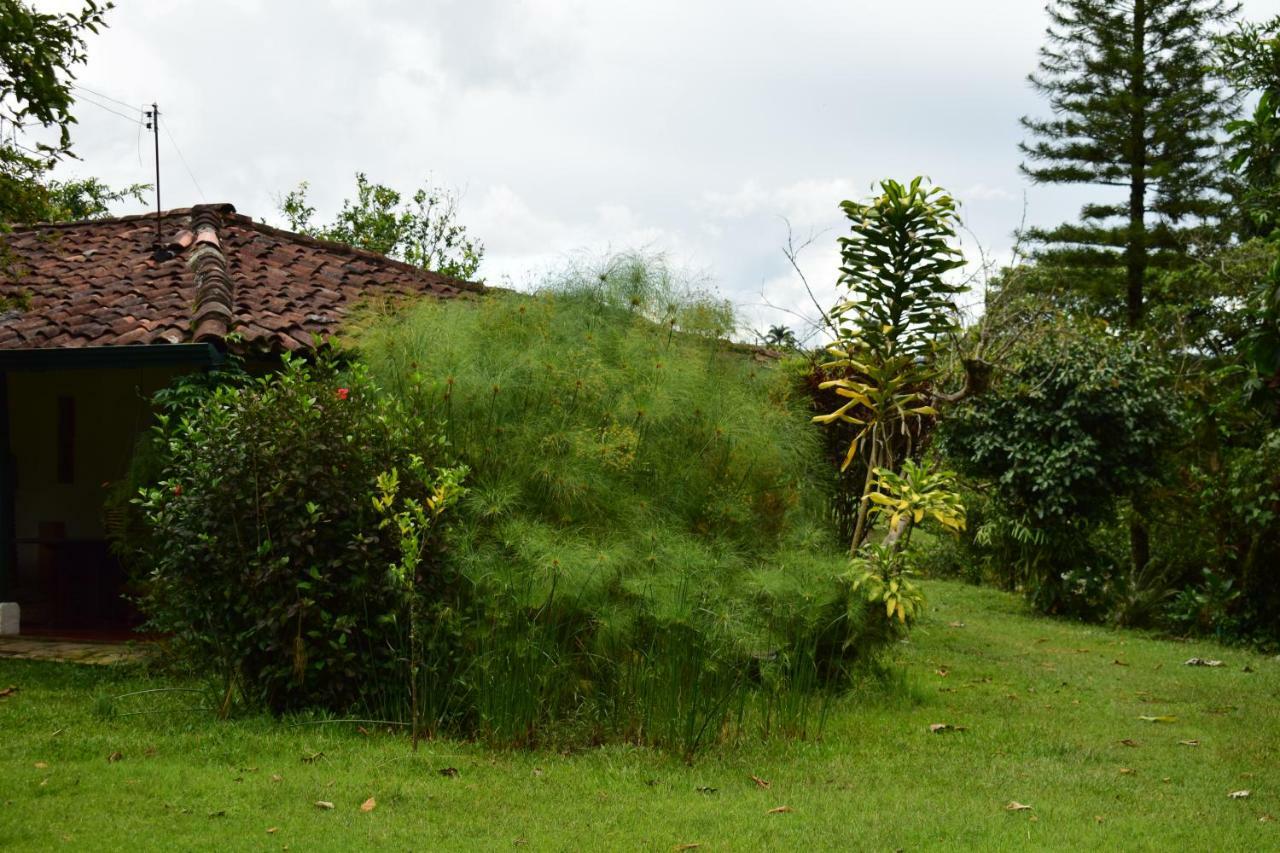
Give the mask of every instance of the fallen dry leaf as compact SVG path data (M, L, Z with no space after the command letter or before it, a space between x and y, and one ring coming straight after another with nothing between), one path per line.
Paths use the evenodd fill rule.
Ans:
M1139 716L1138 719L1150 723L1171 723L1175 722L1177 718L1171 715L1160 715L1156 716Z
M459 772L457 768L450 766L438 770L438 774L444 777L453 778L459 776Z
M283 781L283 777L279 774L272 774L270 778L271 782L278 783Z
M701 847L701 843L697 842L693 842L691 843L678 844L673 849L676 851L682 851L696 849Z
M1219 660L1210 660L1197 657L1194 657L1187 660L1184 665L1189 666L1212 667L1219 667L1223 666L1223 662Z
M325 810L333 810L335 807L333 803L328 801L317 801L313 804L318 808Z
M1118 741L1118 743L1127 747L1137 747L1140 745L1139 742L1129 738L1125 738Z
M771 783L755 775L751 775L750 778L756 785L759 789L768 789L771 787Z
M1237 790L1239 791L1234 791L1228 794L1228 797L1232 799L1244 799L1251 796L1251 790Z
M1137 772L1133 769L1123 767L1118 770L1121 775L1133 775Z
M768 810L767 814L773 814L790 813L794 811L790 806L783 805Z
M124 757L122 753L118 751L113 751L107 758L108 763L113 763L121 761Z
M948 667L941 667L934 671L936 672L934 673L940 677L947 677L950 673Z
M18 692L18 687L11 685L8 687L0 690L0 698L6 698Z
M536 777L540 777L545 773L541 768L535 767L532 772L532 775Z
M929 726L930 733L941 734L948 732L962 732L966 731L966 727L962 726L956 726L944 723L934 723Z
M1126 667L1131 666L1126 662L1122 661L1118 659L1114 659L1112 663L1117 666Z
M965 622L954 621L949 623L949 628L962 628L966 627Z
M47 769L48 765L47 762L42 761L34 762L34 767L37 769Z
M1276 820L1275 817L1269 814L1265 814L1259 817L1259 822L1273 822Z
M371 812L377 805L375 798L371 796L361 804L360 811L365 812Z
M1192 747L1196 747L1200 746L1200 740L1184 740L1179 742L1180 746L1181 745Z
M1031 810L1032 806L1020 803L1015 800L1011 800L1004 808L1008 811L1022 811Z
M278 827L269 827L266 831L267 834L274 834L278 832Z

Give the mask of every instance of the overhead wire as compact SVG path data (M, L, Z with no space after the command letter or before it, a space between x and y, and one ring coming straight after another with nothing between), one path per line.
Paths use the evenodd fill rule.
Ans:
M31 148L18 142L17 142L16 136L7 141L10 145L38 157L47 157L49 152L42 152L36 149Z
M128 103L100 92L94 90L77 83L72 83L72 88L77 89L92 96L105 100L129 109L138 109L137 105Z
M145 123L141 117L147 108L136 106L78 83L73 83L71 87L81 93L80 100L133 122L138 126L138 147L139 161L141 165L141 130ZM192 183L203 201L207 201L205 194L169 126L162 116L157 116L157 125L162 127ZM132 110L137 110L140 115L136 118L125 114L94 99L96 98Z
M177 154L185 169L202 200L207 202L207 199L199 183L187 162L168 125L161 115L159 123L164 129L165 133Z
M118 116L136 124L141 124L142 121L140 117L130 116L104 104L98 102L89 97L82 96L76 100L96 106L107 112ZM139 115L141 111L139 108Z

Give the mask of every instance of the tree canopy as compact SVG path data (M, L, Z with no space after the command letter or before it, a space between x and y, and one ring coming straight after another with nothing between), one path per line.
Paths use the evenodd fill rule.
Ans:
M57 161L71 154L71 138L74 68L86 62L86 33L97 33L113 3L87 0L78 12L45 13L20 0L0 0L0 91L0 128L12 128L12 133L0 133L0 222L36 221L49 218L51 193L44 180L47 172ZM54 133L51 140L30 132L36 128Z
M279 208L292 231L350 245L401 260L423 269L469 281L476 275L484 253L484 245L469 235L465 226L457 221L457 195L445 188L428 184L417 190L407 200L400 192L385 185L371 182L364 173L356 173L356 197L346 199L338 216L329 225L314 224L315 209L308 201L309 184L304 182L281 199Z
M1050 118L1023 117L1022 124L1032 137L1021 145L1024 173L1035 183L1092 185L1101 188L1096 199L1083 207L1079 221L1048 229L1031 229L1026 235L1038 244L1041 263L1074 273L1068 284L1096 304L1123 316L1131 327L1142 322L1148 280L1153 271L1183 265L1189 230L1221 215L1218 133L1234 108L1213 61L1212 30L1236 17L1238 4L1221 0L1059 0L1047 7L1050 22L1037 71L1030 76L1031 85L1048 100Z

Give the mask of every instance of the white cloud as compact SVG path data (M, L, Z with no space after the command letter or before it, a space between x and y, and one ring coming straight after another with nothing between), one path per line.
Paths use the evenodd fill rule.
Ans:
M307 179L322 216L336 211L360 169L377 181L409 190L427 178L464 189L463 220L488 247L485 273L519 280L582 249L654 247L693 269L707 269L758 326L787 315L758 307L762 286L771 301L799 311L809 299L794 286L781 250L787 218L798 233L824 232L804 262L814 282L834 283L841 199L866 197L876 179L927 174L965 201L964 218L983 244L1002 252L1022 215L1018 116L1046 109L1025 83L1046 25L1042 3L1028 0L904 0L896 3L817 0L649 0L643 4L557 0L236 0L212 8L202 0L134 0L111 10L108 28L89 42L89 64L77 75L83 85L132 104L157 100L208 201L230 201L248 215L272 217L276 195ZM152 180L150 157L139 153L138 125L83 103L75 143L84 160L67 168L120 184ZM1033 223L1073 218L1083 197L1077 191L1038 187L1028 194ZM202 198L163 135L165 206L184 206ZM1251 17L1280 13L1280 0L1250 0ZM74 0L41 3L41 7L79 7Z
M975 183L959 193L959 201L964 202L1003 201L1017 200L1020 196L1002 187L992 187L982 183Z

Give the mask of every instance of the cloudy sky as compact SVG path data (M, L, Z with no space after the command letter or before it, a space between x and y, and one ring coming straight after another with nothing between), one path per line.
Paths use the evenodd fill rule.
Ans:
M1024 78L1034 67L1046 19L1039 0L524 0L118 0L106 30L93 39L78 83L99 95L83 94L75 139L82 161L63 171L102 177L115 185L152 180L151 144L123 107L158 101L167 132L161 135L164 207L230 201L243 213L279 224L277 197L305 179L322 219L332 215L352 188L354 171L407 191L429 178L461 192L461 219L488 248L481 274L491 283L530 286L546 271L582 255L637 247L662 252L691 275L704 276L739 306L748 329L779 321L800 326L787 310L804 312L808 301L781 251L789 221L798 235L820 234L801 261L826 302L834 290L841 199L866 196L877 179L923 174L952 190L963 202L967 252L1007 252L1025 207L1029 221L1047 223L1076 214L1080 192L1028 185L1018 173L1019 116L1043 110ZM1245 0L1245 14L1254 19L1280 13L1280 0ZM36 4L50 10L78 5L50 0Z

